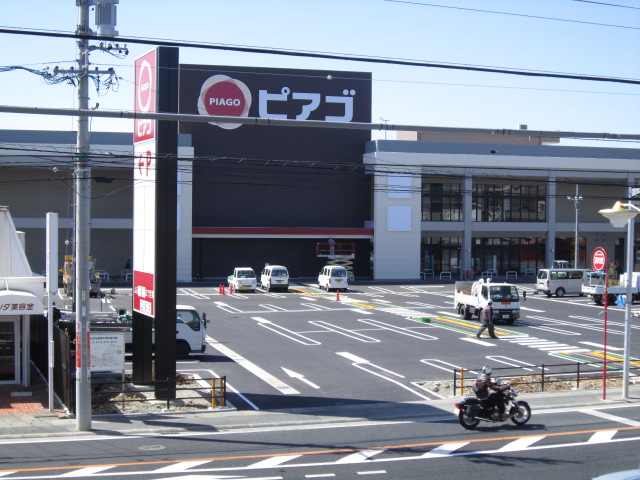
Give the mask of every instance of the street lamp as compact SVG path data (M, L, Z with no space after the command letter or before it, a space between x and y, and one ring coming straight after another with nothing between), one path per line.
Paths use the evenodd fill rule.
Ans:
M580 205L580 201L584 198L581 196L579 196L579 186L580 185L576 184L576 196L567 196L567 200L573 200L575 207L575 236L574 259L574 268L579 268L579 223Z
M627 283L625 307L624 359L623 368L623 385L622 398L628 398L629 390L629 373L630 351L630 329L632 298L632 291L634 260L634 218L640 211L635 205L616 202L613 208L599 210L600 213L607 218L615 228L623 228L626 224L628 228L627 250L626 257L626 269Z

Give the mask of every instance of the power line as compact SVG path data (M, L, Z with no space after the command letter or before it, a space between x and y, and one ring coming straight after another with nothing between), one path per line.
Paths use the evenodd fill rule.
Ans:
M482 13L520 17L542 20L556 21L563 22L582 24L615 28L629 29L634 30L640 30L640 27L636 27L619 25L607 24L596 22L592 22L569 19L523 14L470 8L445 5L432 4L405 0L383 0L387 2L429 7L468 11Z
M519 76L552 78L640 85L640 80L636 79L565 73L559 73L529 70L476 66L472 65L439 63L386 57L369 57L346 54L336 54L320 52L290 50L243 46L238 46L180 41L174 41L133 37L109 36L103 35L99 38L105 41L138 44L219 50L225 50L244 53L264 54L315 58L381 64L459 70L486 73L496 73ZM8 28L0 28L0 33L20 35L24 35L91 40L95 40L96 36L83 34Z
M640 7L636 7L623 5L600 2L589 0L572 0L578 2L594 4L599 5L614 7L632 9L640 10Z

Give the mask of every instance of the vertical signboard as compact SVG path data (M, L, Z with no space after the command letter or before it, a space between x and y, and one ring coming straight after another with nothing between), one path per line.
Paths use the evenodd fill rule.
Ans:
M155 274L155 209L156 197L155 193L156 169L156 120L136 118L134 122L134 172L133 257L133 310L153 318L155 314L154 308ZM135 61L135 111L141 113L155 113L157 88L156 81L156 51L153 50Z
M177 122L159 121L136 117L134 124L134 139L133 292L133 327L132 338L133 360L133 376L135 381L152 381L153 351L157 352L155 366L156 379L162 379L161 383L156 383L155 394L158 399L175 398L175 360L176 338L176 242ZM137 59L135 63L135 109L137 113L176 113L178 109L178 49L160 47ZM155 331L155 349L152 340Z

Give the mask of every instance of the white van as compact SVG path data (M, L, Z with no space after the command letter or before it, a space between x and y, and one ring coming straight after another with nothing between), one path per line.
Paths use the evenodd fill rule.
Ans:
M279 289L288 290L289 286L289 273L286 267L277 265L266 265L262 271L260 279L261 287L267 291L271 291L273 289Z
M587 269L557 268L551 268L547 269L539 269L536 284L536 293L540 292L550 296L555 295L560 298L566 294L577 294L582 296L582 285L590 285L591 271Z
M346 291L348 287L348 273L345 267L332 265L328 265L323 268L320 273L318 279L318 284L320 288L324 288L328 291L332 289L341 289Z

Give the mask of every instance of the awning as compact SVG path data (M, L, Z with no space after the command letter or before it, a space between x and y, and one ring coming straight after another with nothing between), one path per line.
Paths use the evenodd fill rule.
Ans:
M31 293L13 290L2 290L0 293L0 316L9 315L35 315L44 313L44 307L42 301L37 297Z

